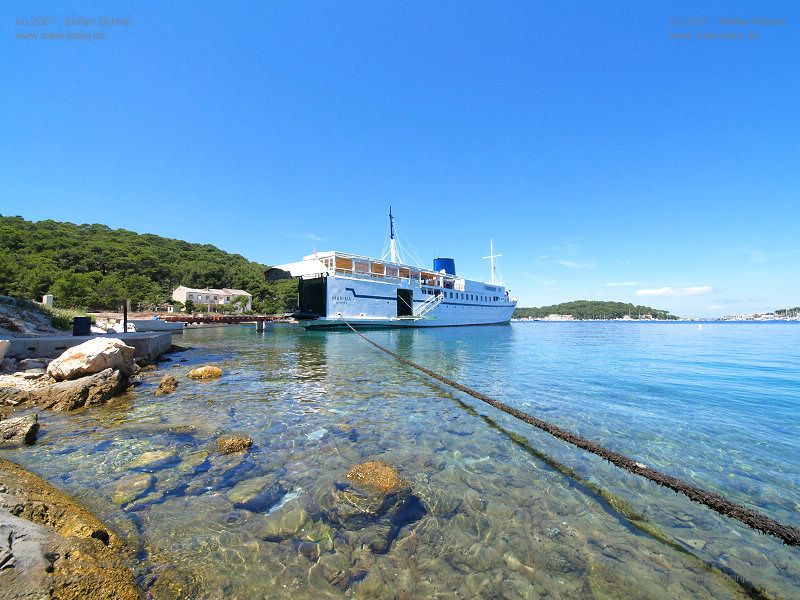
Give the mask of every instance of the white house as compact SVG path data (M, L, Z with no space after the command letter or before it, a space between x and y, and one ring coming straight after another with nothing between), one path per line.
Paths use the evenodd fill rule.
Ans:
M219 289L213 289L207 288L201 289L189 288L185 286L180 286L172 291L172 299L180 302L184 304L189 300L196 304L209 305L228 305L237 297L245 297L247 301L244 310L250 310L252 305L252 295L244 290L227 288Z

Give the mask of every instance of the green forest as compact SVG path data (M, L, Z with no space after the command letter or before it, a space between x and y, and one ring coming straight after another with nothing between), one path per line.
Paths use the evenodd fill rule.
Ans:
M629 314L632 319L637 319L641 316L650 315L655 319L669 319L674 320L678 318L666 311L644 306L627 303L607 301L598 301L578 300L549 306L526 308L517 308L513 314L513 318L542 318L552 314L572 315L576 319L608 319L621 318Z
M207 287L244 289L253 295L253 310L263 313L277 313L289 310L296 304L297 289L295 280L264 282L265 265L250 261L240 255L225 252L212 245L193 243L94 224L79 225L48 220L33 223L18 216L0 216L0 294L20 298L40 300L45 293L53 294L57 308L116 309L124 299L129 299L134 309L147 310L171 301L171 291L179 285L201 288Z

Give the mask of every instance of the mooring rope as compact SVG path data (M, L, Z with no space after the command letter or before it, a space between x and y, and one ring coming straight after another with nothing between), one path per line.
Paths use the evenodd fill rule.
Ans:
M441 382L488 404L501 411L538 428L561 440L594 454L629 472L640 476L684 495L692 501L702 504L724 516L730 517L754 529L775 537L791 546L800 546L800 529L781 523L770 517L726 498L714 492L707 491L674 477L661 472L562 428L535 417L443 376L412 361L382 346L355 329L351 324L342 318L343 322L355 333L370 344L394 358L403 364L420 371Z

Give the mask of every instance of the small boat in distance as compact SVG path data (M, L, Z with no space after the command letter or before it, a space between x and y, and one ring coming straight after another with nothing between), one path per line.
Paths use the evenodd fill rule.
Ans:
M389 210L389 249L382 259L378 259L336 251L316 252L297 262L276 266L266 271L265 277L270 280L292 277L298 278L299 309L295 315L307 329L346 327L346 323L359 328L406 327L427 327L502 324L509 323L517 302L496 278L494 248L490 245L491 272L491 283L468 280L457 275L453 258L435 258L431 271L408 264L400 259L395 235L393 215Z

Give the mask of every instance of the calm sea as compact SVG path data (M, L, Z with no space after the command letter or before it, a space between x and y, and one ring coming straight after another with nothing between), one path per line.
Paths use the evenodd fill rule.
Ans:
M78 497L139 549L138 578L154 597L229 598L473 598L641 598L800 597L800 552L604 462L397 364L350 332L306 332L287 325L262 334L247 327L195 329L174 341L192 348L144 375L142 385L114 404L70 415L42 414L43 430L36 446L5 454ZM550 323L532 322L507 326L370 332L366 335L396 352L460 382L659 469L753 507L800 528L800 323ZM412 495L401 510L362 521L347 520L347 471L367 459L391 462L412 485ZM219 457L213 447L217 436L238 431L253 437L254 448L245 455ZM226 371L220 380L196 383L183 377L190 368L212 362ZM161 376L170 373L182 381L176 393L158 398L151 395Z

